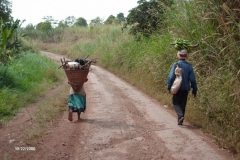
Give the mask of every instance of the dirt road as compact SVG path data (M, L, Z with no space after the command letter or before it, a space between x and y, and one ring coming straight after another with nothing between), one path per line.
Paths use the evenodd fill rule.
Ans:
M184 126L178 126L175 113L171 110L163 106L153 99L127 83L111 73L97 66L93 66L88 76L89 81L85 83L85 87L87 95L87 108L85 113L81 114L82 121L77 121L77 117L74 113L73 122L67 121L67 105L64 114L60 117L51 130L39 141L38 145L34 146L35 150L16 150L16 144L21 145L19 135L21 131L31 126L24 122L29 120L26 115L30 113L23 112L7 125L0 129L0 135L1 151L6 153L6 157L10 159L58 160L62 159L77 160L157 160L161 159L166 160L228 160L232 159L226 150L220 149L214 144L212 140L197 129L184 122ZM43 52L41 53L58 61L63 57L51 53ZM54 89L48 94L55 94ZM15 140L10 143L11 138Z

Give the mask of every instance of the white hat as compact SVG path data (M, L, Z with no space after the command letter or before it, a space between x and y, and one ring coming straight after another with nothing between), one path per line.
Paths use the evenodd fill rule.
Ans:
M187 54L187 50L185 49L178 51L177 55L179 59L187 59L188 58Z

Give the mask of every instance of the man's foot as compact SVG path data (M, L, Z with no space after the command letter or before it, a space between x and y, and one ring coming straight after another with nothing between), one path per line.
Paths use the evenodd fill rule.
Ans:
M73 112L69 111L68 116L68 120L70 121L74 120L72 118L72 113Z
M178 121L178 125L182 125L183 121L184 121L184 117L181 117Z

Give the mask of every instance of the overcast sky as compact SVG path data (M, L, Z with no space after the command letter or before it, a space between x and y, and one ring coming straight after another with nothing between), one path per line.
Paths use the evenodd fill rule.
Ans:
M40 22L44 22L43 17L50 16L55 20L65 20L69 16L73 16L76 18L82 17L87 20L88 24L92 19L99 17L105 20L111 15L116 17L118 13L123 13L126 18L129 13L128 11L137 6L137 0L9 0L12 4L12 17L14 17L14 20L18 19L22 20L26 20L22 26L23 27L30 23L34 25L38 24Z

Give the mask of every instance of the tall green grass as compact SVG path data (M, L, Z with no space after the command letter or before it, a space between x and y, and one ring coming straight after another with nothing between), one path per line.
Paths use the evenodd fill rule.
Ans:
M7 66L1 66L0 69L0 100L0 120L6 120L10 118L17 113L19 109L30 103L34 101L47 90L52 87L62 79L62 74L58 68L57 64L47 58L40 55L36 53L27 52L23 53L21 57L12 61L12 63Z

